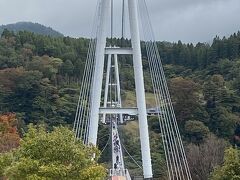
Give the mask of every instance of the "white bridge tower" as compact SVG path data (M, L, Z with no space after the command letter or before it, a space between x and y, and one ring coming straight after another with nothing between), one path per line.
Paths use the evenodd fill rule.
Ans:
M152 169L150 151L149 137L147 119L144 84L142 64L142 59L140 43L140 38L138 18L137 4L136 0L129 0L128 3L129 17L131 37L132 48L116 48L106 47L107 31L107 24L108 18L111 14L111 0L103 0L101 8L100 27L96 47L96 62L93 77L92 93L91 104L90 121L88 141L90 143L96 145L97 139L99 116L101 114L131 114L135 113L137 116L138 114L140 135L142 158L144 178L152 178ZM135 78L136 91L137 103L137 107L122 108L120 107L101 107L101 95L103 78L104 66L105 55L110 55L115 55L115 59L118 54L131 54L133 58L133 62Z
M113 13L113 0L100 0L97 6L93 36L90 42L88 54L84 71L73 129L77 139L81 139L86 145L97 145L97 140L99 123L110 124L111 128L112 166L110 173L110 177L122 177L127 180L131 179L123 160L122 146L120 137L118 131L118 126L124 122L124 115L132 115L137 116L139 127L143 173L144 179L153 179L153 173L151 159L149 135L145 95L141 46L140 33L139 29L141 24L147 54L147 58L156 102L156 107L160 111L156 113L159 121L160 130L166 161L168 179L173 180L192 180L184 149L172 104L157 45L155 41L151 26L149 19L148 12L145 0L121 0L123 3L123 11L127 1L129 23L130 27L130 33L131 47L117 47L113 44L109 45L107 41L109 29L109 21L111 17L111 37L112 35ZM119 55L132 56L135 83L136 97L136 107L123 107L121 99L121 93L119 73ZM105 90L102 94L104 78L104 70L106 67ZM112 98L112 89L115 89L115 99Z

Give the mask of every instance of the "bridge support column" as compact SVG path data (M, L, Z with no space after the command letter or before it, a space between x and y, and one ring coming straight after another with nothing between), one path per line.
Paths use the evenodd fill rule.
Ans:
M115 75L117 87L117 100L118 98L117 103L117 105L121 108L122 108L121 95L120 83L119 74L118 62L118 58L117 54L114 54L114 61L115 71ZM122 125L123 121L123 115L121 114L119 114L120 122Z
M136 0L128 0L129 13L129 17L131 36L131 40L133 51L133 60L135 79L136 91L137 101L139 124L140 135L141 147L143 170L144 178L149 179L147 178L152 178L152 168L150 150L149 136L147 119L147 115L145 97L144 80L143 78L142 59L140 43L140 36L139 32L138 15L137 4Z
M107 108L108 99L109 85L109 80L111 65L111 59L112 55L110 54L108 54L107 69L106 77L105 88L104 103L103 107L106 108ZM103 123L105 124L106 122L106 115L104 112L102 122Z
M90 123L89 130L88 143L91 144L96 145L97 141L98 126L99 116L99 111L101 99L102 82L103 78L104 63L105 53L106 40L107 24L107 19L110 15L110 11L111 1L109 0L103 0L101 6L101 13L99 29L98 32L97 37L96 54L95 52L96 63L95 65L92 90L91 98L91 102Z

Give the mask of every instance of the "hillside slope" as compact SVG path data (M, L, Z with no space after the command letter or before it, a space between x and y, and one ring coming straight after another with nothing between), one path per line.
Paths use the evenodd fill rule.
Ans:
M0 26L0 34L2 33L4 29L8 29L8 30L17 32L20 31L27 31L32 32L38 34L44 35L48 35L54 37L61 37L64 35L59 32L55 30L54 31L51 27L47 27L38 23L26 22L16 22L18 23L4 25Z

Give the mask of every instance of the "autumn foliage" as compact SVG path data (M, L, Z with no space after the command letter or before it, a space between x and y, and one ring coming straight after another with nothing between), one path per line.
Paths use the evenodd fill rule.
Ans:
M13 113L7 113L9 114L0 115L0 153L6 152L10 150L19 146L19 143L20 139L19 135L17 131L17 124L16 115Z
M76 141L74 134L72 131L65 127L57 127L53 129L53 131L49 132L42 126L37 127L29 124L28 128L28 132L24 134L19 146L16 150L9 152L0 154L0 180L2 175L3 176L8 179L13 180L103 180L106 176L106 169L102 165L97 163L100 153L95 147L86 146L80 141ZM95 158L93 161L93 154L95 154Z

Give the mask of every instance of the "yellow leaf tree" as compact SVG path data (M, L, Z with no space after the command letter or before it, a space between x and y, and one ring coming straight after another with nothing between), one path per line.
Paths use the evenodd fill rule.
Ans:
M92 147L86 146L79 141L75 141L74 134L70 130L64 127L59 127L55 128L52 132L46 132L45 128L41 127L37 128L30 125L28 131L20 142L20 146L17 150L10 153L7 153L0 155L0 172L2 171L3 175L8 178L13 180L26 179L40 179L53 180L57 179L62 180L91 180L93 179L98 180L102 180L106 175L106 171L104 167L98 164L95 160L97 160L99 156L99 152L96 148ZM95 152L96 156L96 159L92 161L92 157Z
M239 180L240 178L240 152L238 149L230 148L225 151L224 160L224 162L222 166L216 168L212 174L212 180Z

